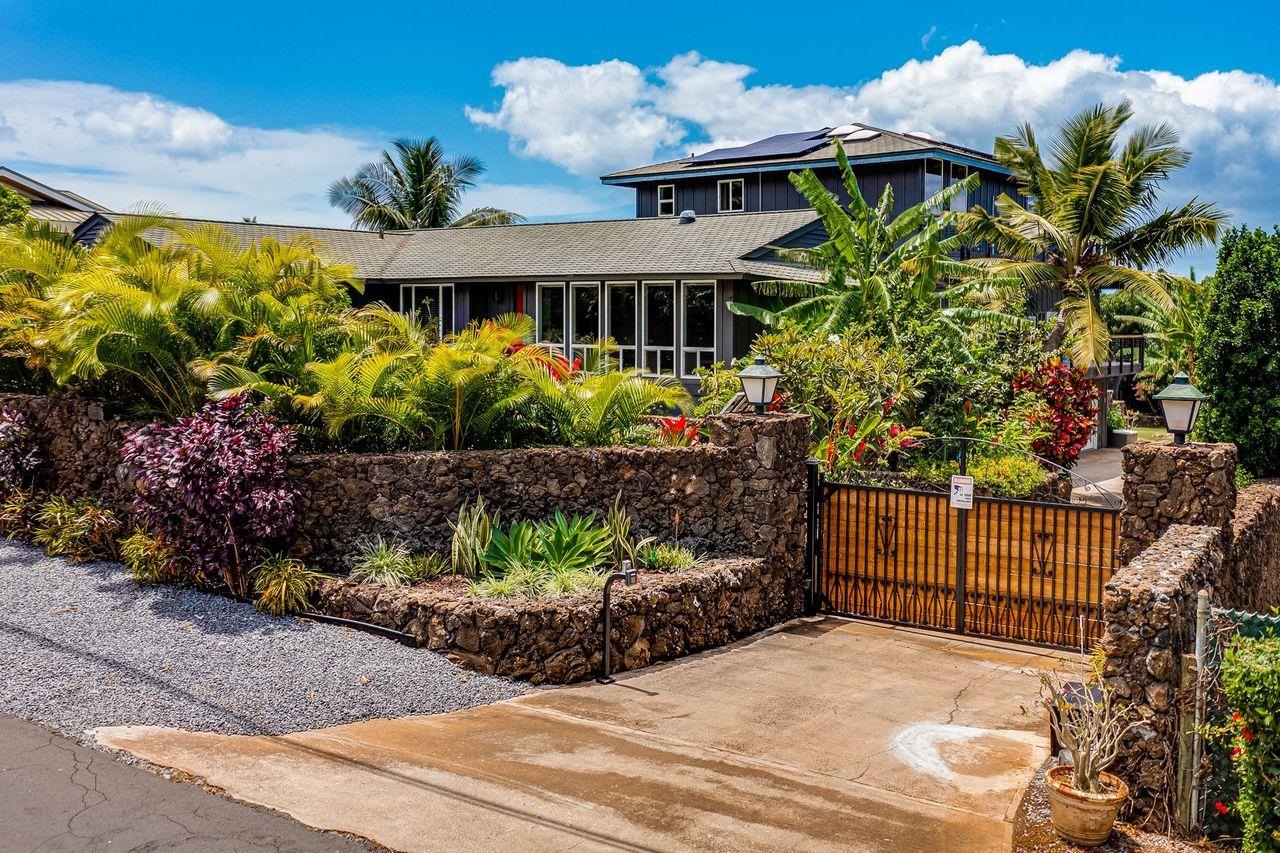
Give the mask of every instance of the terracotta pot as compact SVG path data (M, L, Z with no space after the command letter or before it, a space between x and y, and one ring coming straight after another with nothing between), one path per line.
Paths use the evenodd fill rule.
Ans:
M1090 794L1078 791L1072 785L1074 767L1063 766L1051 768L1046 774L1045 780L1053 828L1064 840L1081 846L1094 847L1103 844L1110 834L1121 806L1129 794L1125 781L1103 770L1101 776L1112 787L1113 793Z

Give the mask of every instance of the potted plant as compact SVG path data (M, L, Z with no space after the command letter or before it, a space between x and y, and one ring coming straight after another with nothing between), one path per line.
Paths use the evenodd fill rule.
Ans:
M1108 409L1107 415L1108 425L1108 446L1112 448L1120 448L1138 440L1138 434L1136 428L1136 413L1130 412L1121 402L1117 401Z
M1106 770L1116 759L1123 739L1137 723L1128 721L1133 711L1100 679L1094 678L1091 683L1068 682L1059 674L1042 675L1042 701L1047 710L1055 743L1071 762L1048 769L1045 779L1053 829L1065 840L1076 845L1091 847L1100 845L1108 838L1121 807L1128 795L1128 787L1123 780Z

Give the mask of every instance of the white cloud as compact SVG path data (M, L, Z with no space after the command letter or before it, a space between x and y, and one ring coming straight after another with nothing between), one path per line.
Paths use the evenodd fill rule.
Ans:
M528 58L500 64L493 71L492 82L505 90L501 103L493 112L467 106L466 115L477 125L508 132L515 152L551 161L578 175L592 175L608 164L642 160L660 148L677 143L684 132L676 120L659 112L651 101L652 88L636 65L616 60L585 66L569 66L554 59Z
M1123 69L1121 58L1078 50L1042 64L1029 63L1015 54L991 54L975 40L947 48L928 60L911 60L855 87L750 85L751 67L709 59L695 53L676 56L662 67L646 70L619 60L574 67L549 59L523 59L499 65L493 79L505 92L496 111L468 110L475 123L508 132L516 152L552 162L578 175L591 175L781 132L859 121L901 130L916 130L989 151L994 137L1028 121L1045 136L1066 114L1099 101L1134 100L1138 122L1168 121L1182 132L1184 144L1193 151L1192 164L1170 183L1168 199L1176 203L1196 194L1219 202L1240 220L1269 226L1280 211L1280 189L1272 177L1280 173L1280 87L1270 78L1241 71L1215 71L1188 78L1163 70Z
M331 181L373 158L382 142L334 128L272 129L232 124L209 111L148 94L81 82L26 80L0 83L0 162L55 187L72 190L114 209L125 210L139 203L157 204L192 217L238 220L241 216L256 216L260 222L348 226L348 216L327 204L326 189ZM594 203L556 186L482 184L467 196L467 206L495 205L537 217L591 211Z
M922 49L927 49L930 41L936 36L938 29L936 24L934 24L922 35L920 41Z

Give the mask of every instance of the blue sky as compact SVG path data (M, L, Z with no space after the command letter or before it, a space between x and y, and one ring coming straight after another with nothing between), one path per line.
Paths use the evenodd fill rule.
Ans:
M1039 5L845 4L842 16L811 4L792 16L781 3L615 5L592 3L383 4L309 3L304 9L273 3L176 4L0 3L0 162L119 207L142 201L159 202L188 215L341 224L344 216L323 202L327 181L357 166L386 139L437 134L451 150L481 155L490 170L474 202L501 204L543 219L627 215L629 192L598 185L599 172L777 131L860 120L905 130L926 130L981 148L1020 120L1048 128L1056 117L1090 100L1132 95L1143 119L1169 120L1182 127L1197 159L1171 189L1170 202L1199 192L1254 222L1280 220L1280 88L1280 16L1265 4L1163 4L1078 4L1056 21L1046 21Z

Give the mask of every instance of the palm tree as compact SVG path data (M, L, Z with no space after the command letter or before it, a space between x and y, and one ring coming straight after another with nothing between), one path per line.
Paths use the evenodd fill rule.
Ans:
M1002 257L971 262L1019 283L1025 292L1051 290L1061 293L1057 322L1046 347L1056 349L1066 339L1073 359L1086 367L1105 360L1110 336L1099 310L1098 295L1105 289L1125 289L1141 294L1172 310L1170 291L1177 279L1158 267L1187 248L1213 243L1227 217L1219 208L1194 198L1176 210L1158 207L1159 189L1172 173L1188 164L1189 152L1179 146L1178 132L1166 124L1139 127L1121 144L1120 133L1134 112L1128 100L1112 107L1099 104L1068 119L1058 131L1047 162L1029 124L995 142L995 159L1012 171L1021 192L1031 200L1027 208L1005 193L996 199L994 212L977 207L960 217L961 230L970 240L986 240Z
M484 206L461 214L462 197L484 171L484 164L476 157L463 154L447 161L440 142L433 137L423 140L400 139L392 143L392 150L383 150L378 160L363 165L352 176L337 179L329 187L330 205L343 209L353 217L353 227L369 230L388 230L513 224L523 221L523 217L509 211Z
M977 186L977 172L892 218L894 196L888 185L876 205L872 207L864 198L842 146L837 142L836 153L849 203L844 207L810 169L788 176L821 219L830 239L814 249L785 252L786 257L800 260L825 272L825 281L817 284L795 281L770 281L754 283L755 291L775 298L775 304L766 307L734 302L727 307L733 313L754 318L769 326L793 319L824 334L839 334L856 327L873 327L892 340L897 339L898 321L913 308L942 309L946 292L939 286L979 277L977 269L950 258L950 253L962 247L961 236L946 233L954 214L945 211L952 198L963 191L972 192ZM794 303L782 307L775 297L797 297Z

